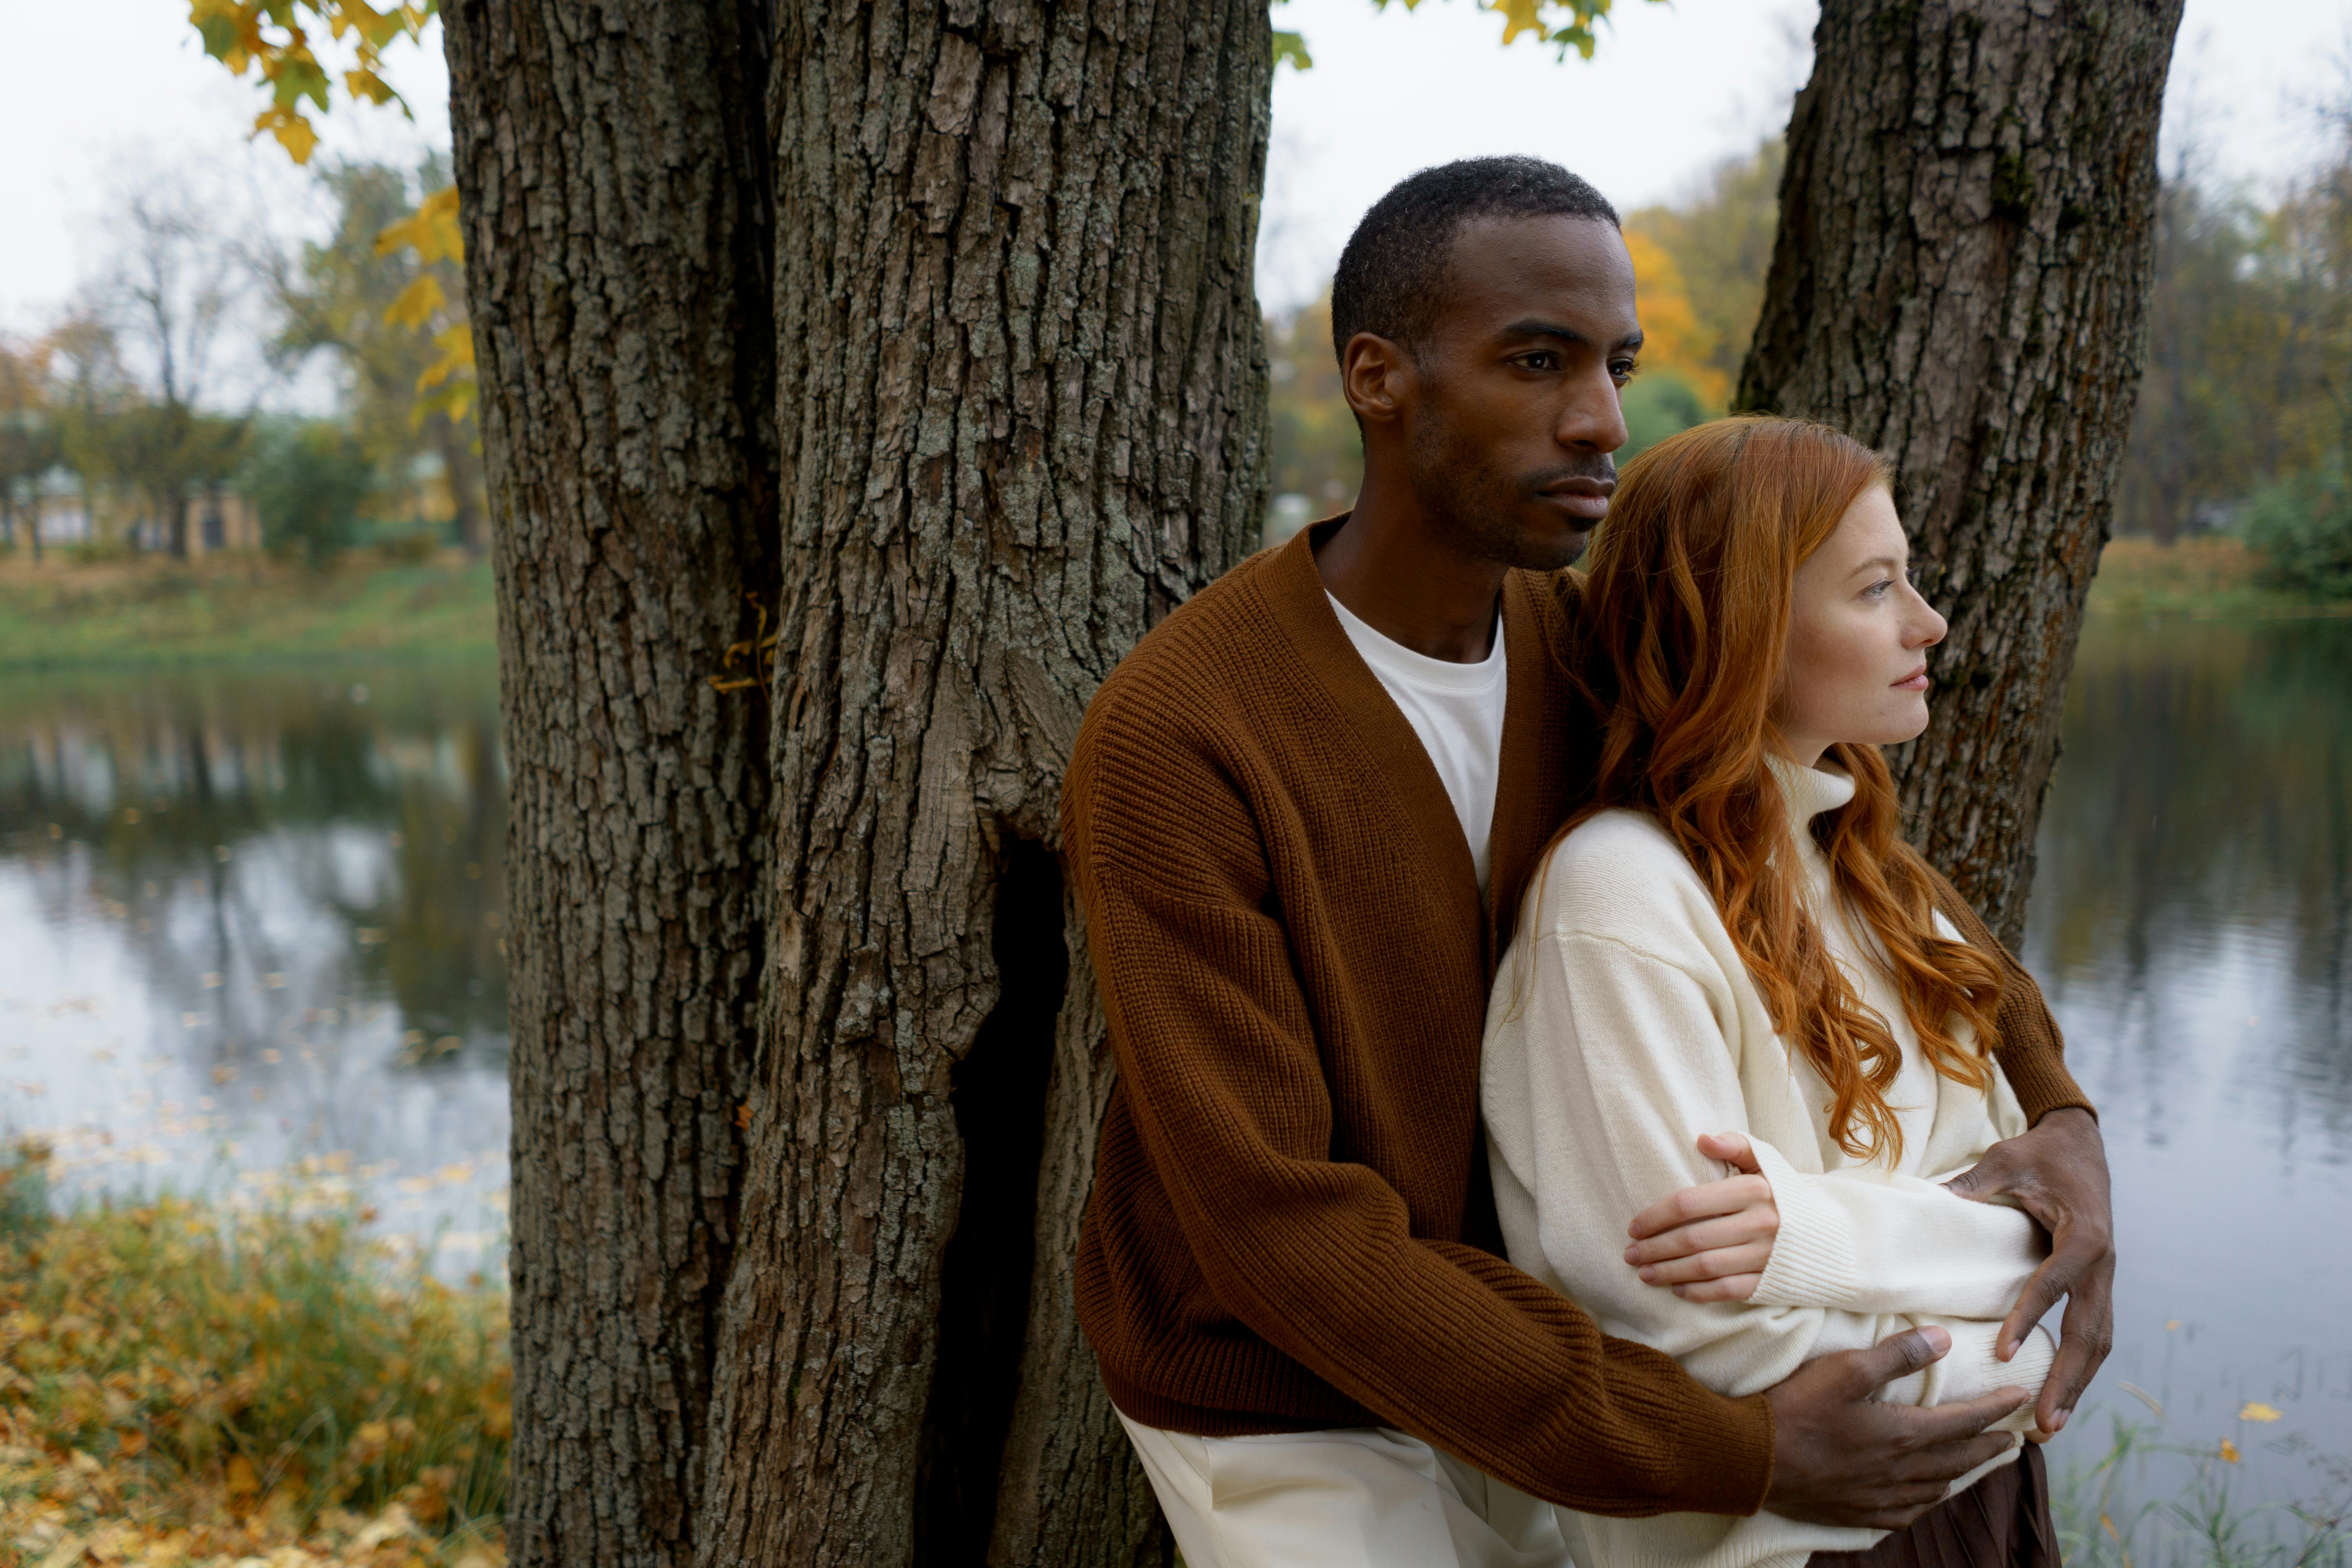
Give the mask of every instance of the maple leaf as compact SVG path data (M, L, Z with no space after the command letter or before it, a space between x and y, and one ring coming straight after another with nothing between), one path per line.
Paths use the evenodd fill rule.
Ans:
M433 315L446 304L446 296L438 279L432 273L420 273L384 310L383 319L395 325L420 330L425 327Z

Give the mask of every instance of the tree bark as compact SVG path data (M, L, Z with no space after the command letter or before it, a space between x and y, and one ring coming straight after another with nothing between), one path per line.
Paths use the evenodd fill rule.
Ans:
M730 645L757 635L753 595L772 608L777 554L770 172L764 162L767 17L757 0L459 0L443 6L498 590L504 731L511 775L507 859L513 1116L511 1213L516 1427L507 1541L517 1565L681 1564L690 1561L712 1379L711 1329L729 1268L764 937L771 819L766 707L756 691L714 691Z
M1159 1525L1072 1323L1066 1261L1108 1068L1055 854L1058 784L1086 700L1150 624L1244 553L1263 507L1265 359L1250 274L1268 125L1269 35L1263 0L805 1L776 16L777 361L786 513L776 724L772 958L739 1244L722 1318L699 1558L708 1564L1122 1563L1165 1560Z
M2052 5L2043 0L1825 0L1815 38L1815 67L1790 119L1776 252L1737 405L1826 419L1890 456L1920 591L1950 618L1950 634L1931 657L1936 689L1928 731L1890 755L1917 843L2012 944L2021 934L2036 824L2056 755L2063 694L2090 580L2105 539L2142 353L2158 176L2156 135L2180 0Z

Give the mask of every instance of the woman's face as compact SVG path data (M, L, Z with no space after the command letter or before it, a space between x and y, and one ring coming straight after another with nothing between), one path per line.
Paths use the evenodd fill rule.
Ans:
M1850 506L1831 536L1796 572L1787 667L1774 715L1792 759L1810 767L1832 743L1899 743L1918 735L1927 723L1926 648L1943 638L1948 623L1914 591L1907 579L1907 540L1888 491L1874 486Z

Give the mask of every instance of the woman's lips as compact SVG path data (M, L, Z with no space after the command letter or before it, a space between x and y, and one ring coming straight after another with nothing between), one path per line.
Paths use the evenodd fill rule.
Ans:
M1914 691L1923 691L1928 689L1930 683L1925 664L1893 684L1895 689Z

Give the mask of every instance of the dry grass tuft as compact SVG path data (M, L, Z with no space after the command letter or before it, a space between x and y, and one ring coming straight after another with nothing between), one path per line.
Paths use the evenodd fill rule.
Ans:
M362 1234L352 1211L228 1213L174 1197L123 1207L98 1205L52 1220L39 1196L45 1153L34 1146L0 1159L0 1562L59 1568L84 1563L281 1567L499 1568L511 1411L504 1295L489 1287L453 1288L431 1278L414 1258Z

